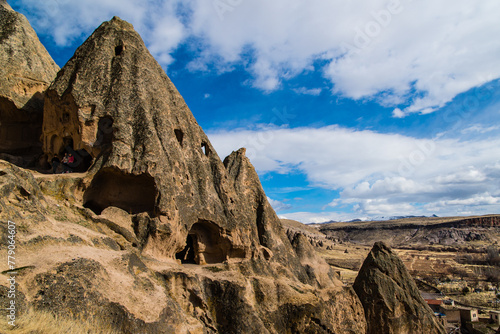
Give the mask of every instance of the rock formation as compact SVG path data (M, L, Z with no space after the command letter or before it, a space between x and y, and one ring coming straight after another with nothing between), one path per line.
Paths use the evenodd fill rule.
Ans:
M0 113L0 153L5 158L7 154L17 156L32 156L41 152L41 146L40 139L42 127L43 103L43 94L56 75L59 68L54 62L40 41L26 18L21 14L14 11L5 1L0 1L0 8ZM21 165L27 162L20 159L15 160Z
M376 244L362 267L353 289L343 286L326 262L317 256L307 237L291 230L286 234L276 214L269 204L256 172L242 149L234 152L222 162L175 87L130 24L116 17L100 26L76 52L47 89L57 69L24 17L12 10L4 0L0 0L1 46L0 62L3 79L0 89L0 152L23 154L37 145L40 132L40 108L43 103L42 145L47 161L66 152L76 157L73 169L81 174L44 175L22 169L0 160L0 252L6 255L8 221L16 223L16 279L21 317L26 312L51 312L62 318L83 321L91 318L97 321L97 332L117 331L123 333L365 333L368 325L368 333L443 333L400 260L384 244ZM7 302L5 283L0 283L0 301ZM20 130L33 129L31 136L24 136Z
M83 195L82 204L99 215L109 207L117 207L133 215L147 214L150 220L147 224L157 226L148 234L143 234L138 238L144 253L157 258L174 259L201 264L222 262L230 259L268 258L274 256L283 263L292 263L297 258L284 255L292 252L275 214L267 202L256 173L241 150L226 159L225 167L180 95L160 66L149 53L140 37L129 23L115 17L111 21L103 23L76 52L74 57L64 66L46 94L43 133L44 149L49 158L65 151L88 152L96 161L89 177L89 184ZM307 277L302 270L292 276Z
M146 48L141 38L128 23L116 17L101 25L77 51L74 56L61 70L45 94L42 147L48 159L64 153L74 153L80 174L44 175L22 170L4 162L0 162L0 228L4 233L9 219L18 223L19 257L26 268L16 279L28 305L37 311L49 311L68 318L95 318L122 333L363 333L366 327L363 309L353 289L341 285L324 261L319 259L304 240L297 238L292 246L276 214L269 204L256 172L242 149L234 152L222 162L173 84Z
M423 333L432 334L444 334L445 330L436 320L434 314L423 299L415 283L407 271L402 261L383 242L377 242L364 262L354 283L354 288L363 305L368 326L367 334L419 334Z

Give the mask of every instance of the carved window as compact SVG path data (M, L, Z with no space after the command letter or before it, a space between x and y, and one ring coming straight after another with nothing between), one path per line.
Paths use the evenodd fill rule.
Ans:
M210 149L207 143L205 142L204 141L201 145L201 147L203 154L207 156L208 157L210 153Z
M120 56L122 53L124 49L123 45L119 45L115 47L115 56Z
M183 131L179 129L175 129L174 132L177 140L182 147L183 141L183 135L184 137Z

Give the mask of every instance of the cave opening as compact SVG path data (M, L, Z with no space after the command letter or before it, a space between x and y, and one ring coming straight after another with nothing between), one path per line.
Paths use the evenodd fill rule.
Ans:
M175 129L174 132L177 140L182 147L183 142L183 138L184 134L183 134L182 130L178 129Z
M115 56L120 56L122 53L124 48L123 45L119 45L115 47Z
M207 143L206 142L202 142L201 147L203 154L208 157L210 153L210 149Z
M181 261L181 263L186 264L196 264L196 260L194 248L194 243L193 238L197 237L193 235L188 235L187 237L186 244L185 248L180 252L176 254L176 259L182 260Z
M90 209L99 215L105 209L111 206L120 208L126 211L130 214L135 214L147 212L151 215L155 215L156 200L158 196L158 192L154 178L146 174L135 175L126 173L113 169L106 169L97 174L84 194L83 206Z
M58 152L52 157L51 164L52 173L57 174L67 172L75 172L82 173L88 171L93 162L93 157L84 149L75 150L73 144L73 139L70 137L61 138L57 136L53 136L51 139L51 149ZM55 148L59 146L59 150Z
M180 259L182 264L191 263L200 265L205 264L209 264L222 263L227 259L227 255L231 246L228 240L222 237L220 227L210 221L200 220L193 225L186 238L186 245L181 252L176 253L176 259Z

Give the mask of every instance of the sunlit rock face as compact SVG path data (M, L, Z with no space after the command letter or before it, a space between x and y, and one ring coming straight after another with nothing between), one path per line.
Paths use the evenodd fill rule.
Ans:
M103 328L128 333L365 333L366 325L362 306L352 288L342 286L326 263L317 257L307 240L299 236L288 238L276 214L269 204L256 172L242 149L234 152L222 162L175 87L129 23L115 17L98 28L61 70L45 94L42 141L44 153L48 161L65 153L73 153L79 173L44 175L19 169L6 162L0 162L0 229L9 219L23 222L17 234L22 260L35 265L28 267L18 279L19 290L26 292L26 307L76 319L97 319Z
M392 250L382 242L377 242L365 260L354 283L354 288L364 307L368 325L368 334L386 333L391 334L418 334L422 333L437 334L446 334L445 329L437 321L432 311L422 297L414 281L408 272L404 264Z
M43 94L55 77L59 69L40 41L26 18L21 14L14 11L5 1L0 1L0 8L0 154L19 155L34 155L41 152L40 138L42 127L43 101Z
M132 215L147 212L157 228L144 238L144 252L159 257L198 263L213 263L227 260L271 257L274 247L278 254L292 252L275 214L267 202L256 173L242 152L228 159L228 170L224 165L173 84L146 48L141 38L129 23L115 17L111 21L103 23L76 52L73 58L64 66L46 94L43 131L44 150L49 159L68 150L83 151L91 155L95 162L91 181L82 198L83 205L99 214L108 207L119 207ZM295 276L308 276L300 270ZM184 251L189 242L190 252ZM281 260L297 261L286 257ZM242 196L250 190L249 196Z

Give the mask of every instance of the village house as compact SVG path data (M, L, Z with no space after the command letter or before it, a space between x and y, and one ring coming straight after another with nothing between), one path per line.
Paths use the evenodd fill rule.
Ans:
M452 306L445 305L441 305L440 312L446 315L447 321L449 323L460 324L461 322L460 310L459 309Z
M443 305L443 300L431 299L425 299L426 302L432 310L433 312L437 313L441 313L441 305Z
M477 309L467 308L460 308L460 314L462 322L479 322L478 311Z
M497 325L500 325L500 311L490 311L490 318L491 322Z

